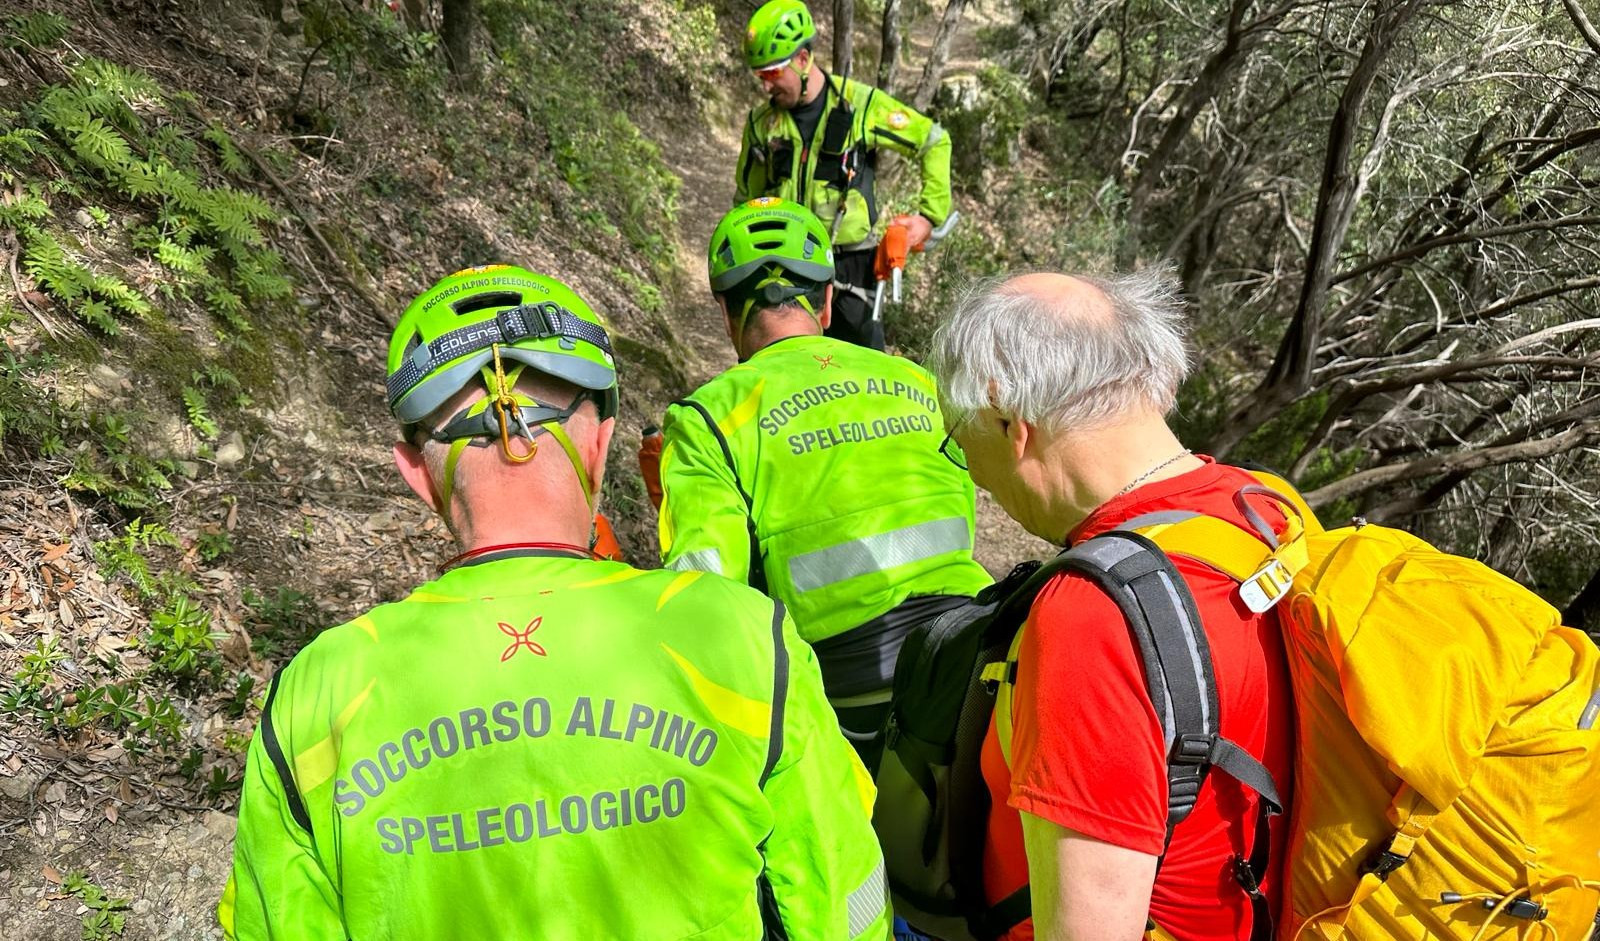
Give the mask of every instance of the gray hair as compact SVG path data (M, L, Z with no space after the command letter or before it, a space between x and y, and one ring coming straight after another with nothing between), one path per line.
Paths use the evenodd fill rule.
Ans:
M1169 266L1154 266L1133 274L1078 278L1098 288L1110 302L1111 319L1066 315L1059 300L1002 289L1009 276L986 279L970 285L935 333L930 366L938 378L943 400L957 420L989 405L1023 420L1056 429L1097 425L1142 405L1169 413L1189 367L1180 284Z

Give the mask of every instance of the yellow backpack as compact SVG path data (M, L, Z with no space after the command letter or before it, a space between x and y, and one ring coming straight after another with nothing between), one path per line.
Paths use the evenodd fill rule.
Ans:
M1297 740L1279 941L1421 941L1426 938L1459 941L1600 941L1600 652L1584 633L1560 625L1558 612L1524 587L1475 561L1447 554L1404 532L1362 522L1325 532L1293 489L1271 475L1257 475L1285 507L1291 525L1277 545L1222 520L1190 513L1157 513L1124 524L1167 554L1193 558L1235 578L1252 610L1278 609L1297 703ZM1009 743L1009 688L996 705L1002 743Z

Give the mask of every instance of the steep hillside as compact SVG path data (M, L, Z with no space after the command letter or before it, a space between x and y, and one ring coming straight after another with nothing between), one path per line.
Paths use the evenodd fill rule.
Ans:
M732 361L704 287L704 242L729 201L738 116L755 96L710 8L673 0L576 7L551 0L483 2L482 70L470 91L448 81L430 33L411 33L380 5L304 0L271 20L255 2L12 2L0 13L0 600L0 938L209 938L228 861L243 754L269 675L312 635L426 579L449 547L440 527L392 474L381 378L386 337L405 300L445 271L507 259L566 278L614 324L624 385L623 408L604 499L631 559L654 564L654 522L631 454L640 430L670 402ZM987 562L997 570L1038 549L989 506Z
M669 3L584 15L555 3L485 3L485 35L496 54L472 92L454 91L425 44L383 13L305 1L275 25L250 4L7 3L0 52L0 233L6 256L0 264L0 448L0 667L7 676L0 712L0 937L209 937L231 842L231 806L265 680L308 636L426 579L446 547L440 528L404 491L388 465L388 420L380 384L387 333L405 300L442 272L507 258L566 277L614 323L628 385L618 442L636 441L639 424L711 368L679 336L695 326L676 271L676 177L625 104L647 100L653 129L707 123L696 102L713 97L678 56L704 57L715 23ZM651 522L629 454L619 452L605 497L633 557L651 558ZM588 62L567 69L558 49Z

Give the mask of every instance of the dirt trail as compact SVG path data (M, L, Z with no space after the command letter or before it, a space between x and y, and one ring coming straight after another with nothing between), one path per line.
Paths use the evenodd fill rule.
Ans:
M681 341L694 350L700 361L683 364L685 373L697 386L734 364L735 356L707 291L706 247L716 223L733 203L734 189L733 172L739 145L739 131L745 110L760 103L752 81L749 88L735 88L723 119L698 134L668 134L657 143L682 180L679 214L679 255L683 276L683 300L673 319ZM1056 551L1050 544L1031 535L1001 510L987 494L979 490L977 504L978 530L974 556L997 578L1023 559L1046 557ZM953 38L949 73L972 71L981 64L976 33L979 24L968 15ZM927 16L907 40L911 44L922 43L912 61L924 58L938 20Z

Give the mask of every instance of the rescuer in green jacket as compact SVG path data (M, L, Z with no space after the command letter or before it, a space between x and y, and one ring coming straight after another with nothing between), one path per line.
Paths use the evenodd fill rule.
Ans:
M823 72L811 48L817 30L802 0L770 0L751 16L743 48L744 57L770 99L750 112L745 123L736 171L736 203L764 195L784 197L809 207L829 228L829 238L836 247L833 316L825 335L881 350L885 347L882 323L872 320L874 226L879 215L873 186L880 148L887 148L917 162L922 176L917 214L909 217L909 247L921 245L935 228L951 213L950 141L938 124L874 87Z
M765 196L735 209L721 221L710 243L710 280L741 362L667 410L660 472L664 494L659 520L664 565L674 569L710 571L757 586L787 607L820 659L824 683L846 732L871 768L877 761L876 733L886 712L895 657L910 627L962 602L991 580L973 559L974 493L970 478L939 453L943 424L934 380L909 360L822 336L830 317L832 264L826 230L814 214L795 203Z
M645 571L590 558L588 545L618 398L610 342L602 322L574 292L554 280L513 267L491 266L452 274L412 302L390 342L388 393L404 437L393 449L402 478L449 524L463 550L435 580L318 637L274 678L249 752L232 873L218 912L227 937L245 939L640 939L887 939L890 922L880 853L867 817L873 786L833 722L814 658L780 605L732 582L697 572Z

